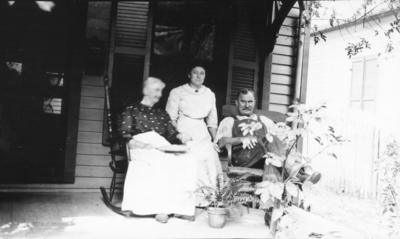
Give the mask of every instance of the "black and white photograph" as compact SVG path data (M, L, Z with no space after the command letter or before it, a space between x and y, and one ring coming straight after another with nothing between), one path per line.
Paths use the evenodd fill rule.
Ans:
M400 238L400 34L400 0L281 0L183 0L91 1L87 0L49 1L0 1L0 239L19 238L55 239L82 238L92 239L125 238L331 238L371 239Z

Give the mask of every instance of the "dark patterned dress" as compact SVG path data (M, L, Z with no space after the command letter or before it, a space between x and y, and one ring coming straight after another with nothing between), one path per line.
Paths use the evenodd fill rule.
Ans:
M178 133L173 125L172 125L170 117L167 112L161 109L144 105L139 102L127 107L122 114L121 120L119 123L119 133L124 137L131 137L138 134L150 131L154 131L156 132L171 142L171 141L176 140L176 136Z

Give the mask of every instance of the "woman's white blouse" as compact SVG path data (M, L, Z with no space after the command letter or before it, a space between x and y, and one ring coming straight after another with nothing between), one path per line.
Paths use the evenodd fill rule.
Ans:
M184 116L189 117L195 119L206 119L207 127L216 128L218 124L215 95L210 89L204 86L197 90L191 87L187 84L186 84L173 89L170 93L167 104L166 109L170 116L172 120L177 120L179 116Z

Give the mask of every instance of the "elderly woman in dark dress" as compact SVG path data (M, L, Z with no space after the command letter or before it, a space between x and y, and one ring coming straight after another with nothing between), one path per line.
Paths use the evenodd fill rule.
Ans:
M154 104L158 102L161 96L165 84L157 78L149 77L144 83L143 92L144 96L142 101L128 106L123 114L122 120L120 123L119 133L124 137L129 139L129 145L131 157L125 182L122 206L123 211L129 210L138 215L156 215L156 221L167 223L170 213L183 219L194 220L195 208L195 199L194 192L196 188L196 159L187 153L171 154L159 150L160 147L170 145L170 141L178 139L185 144L191 137L183 133L178 133L172 124L169 116L164 110L154 107Z

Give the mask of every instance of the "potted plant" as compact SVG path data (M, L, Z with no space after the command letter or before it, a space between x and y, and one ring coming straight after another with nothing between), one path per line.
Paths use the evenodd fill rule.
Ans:
M211 187L205 185L196 190L201 193L208 202L210 204L207 206L208 218L208 222L210 227L215 228L223 228L226 222L227 215L234 216L239 214L241 217L242 213L242 210L240 206L241 203L252 201L252 197L247 195L242 197L239 190L245 182L239 177L233 178L228 178L226 182L223 181L223 176L218 174L215 187Z

